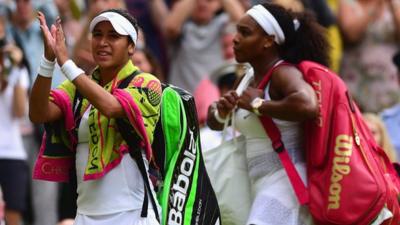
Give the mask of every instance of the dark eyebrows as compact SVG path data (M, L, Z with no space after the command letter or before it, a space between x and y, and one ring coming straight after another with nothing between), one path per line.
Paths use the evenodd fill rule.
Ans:
M249 27L245 25L237 24L236 27L237 30L240 31L238 30L243 31L251 31L253 30Z

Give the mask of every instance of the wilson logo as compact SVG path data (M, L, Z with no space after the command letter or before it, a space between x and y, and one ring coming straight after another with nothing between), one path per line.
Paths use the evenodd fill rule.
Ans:
M318 103L319 111L316 122L319 127L322 127L323 125L323 120L321 112L322 112L322 85L321 80L317 80L319 81L314 81L311 83L316 95Z
M353 139L351 136L346 135L337 135L336 139L334 151L335 155L333 159L332 174L330 180L328 207L328 209L336 209L340 208L340 195L342 188L340 182L343 178L351 172L351 169L349 165L350 157L352 153Z

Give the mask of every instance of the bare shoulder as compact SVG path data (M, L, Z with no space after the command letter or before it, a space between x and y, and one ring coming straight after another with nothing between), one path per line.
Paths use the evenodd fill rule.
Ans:
M301 71L295 66L293 65L284 65L280 66L275 70L271 79L274 81L277 80L294 80L299 79L303 80Z
M304 81L302 72L295 66L293 65L282 65L277 68L274 72L271 78L271 82L272 86L280 88L284 88L290 86L295 86L305 84L307 83Z

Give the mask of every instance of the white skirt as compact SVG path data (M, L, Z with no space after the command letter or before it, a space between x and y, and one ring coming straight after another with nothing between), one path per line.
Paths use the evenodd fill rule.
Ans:
M75 219L74 225L160 225L156 218L154 211L152 209L148 209L148 214L146 218L142 218L140 215L141 213L141 209L139 210L134 210L121 212L112 214L91 216L80 214L78 213Z
M252 191L254 194L254 200L251 208L249 217L247 221L247 225L308 225L313 224L311 216L306 206L300 206L290 182L287 176L286 172L283 168L273 173L260 178L252 184ZM303 180L305 180L306 174L305 165L302 163L298 163L295 165Z

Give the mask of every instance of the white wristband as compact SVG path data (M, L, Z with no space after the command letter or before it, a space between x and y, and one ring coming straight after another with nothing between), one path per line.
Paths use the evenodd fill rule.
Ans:
M46 59L44 55L42 55L42 56L38 70L38 75L42 76L43 77L52 78L53 74L53 73L55 66L56 61L50 61Z
M62 65L61 70L66 77L71 81L72 81L78 77L79 75L84 74L84 71L78 67L77 66L72 60L68 60Z
M218 110L216 109L214 112L214 116L216 120L220 123L225 123L225 122L228 118L229 117L224 118L220 117Z

